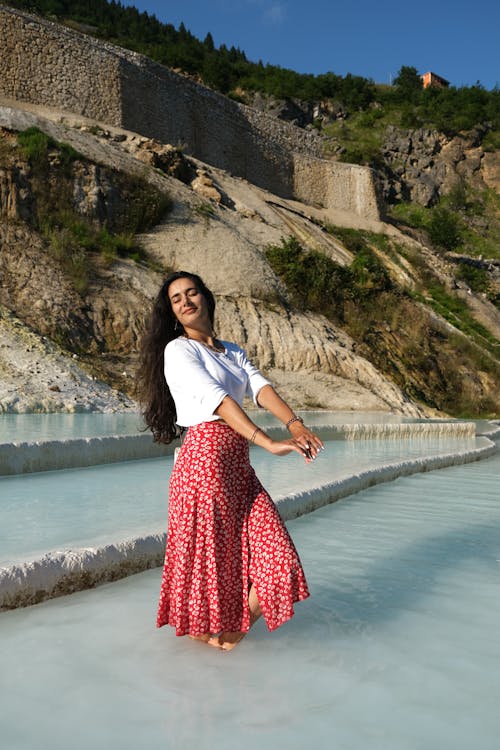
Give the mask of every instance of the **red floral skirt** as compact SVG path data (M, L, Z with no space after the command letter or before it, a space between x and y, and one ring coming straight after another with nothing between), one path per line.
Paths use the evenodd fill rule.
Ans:
M216 421L202 423L189 429L170 477L167 542L157 621L158 627L168 624L176 628L176 635L214 633L225 631L248 631L250 624L248 597L249 586L253 583L267 627L273 631L293 616L293 604L309 596L306 580L296 549L274 504L256 476L249 462L248 442L227 425Z

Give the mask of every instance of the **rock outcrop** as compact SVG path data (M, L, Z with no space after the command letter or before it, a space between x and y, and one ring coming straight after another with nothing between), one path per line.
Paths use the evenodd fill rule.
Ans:
M438 131L422 128L411 131L404 131L389 125L382 149L382 155L389 168L385 175L384 186L384 193L388 201L392 203L403 200L414 202L426 207L434 205L441 195L445 195L462 181L484 190L486 186L482 169L482 164L485 154L479 145L487 129L478 127L466 136L449 137Z
M136 153L141 151L134 136L124 133L123 138L87 131L88 127L69 128L20 110L18 123L22 127L37 124L57 139L63 138L92 160L98 154L99 164L82 157L73 164L73 193L75 209L96 221L112 218L113 205L119 202L119 181L112 182L113 170L151 169L148 178L170 192L174 205L167 221L141 238L152 259L162 267L183 267L201 273L218 297L217 319L220 336L240 341L297 406L308 404L329 408L390 409L413 415L423 413L367 361L355 353L351 339L327 321L316 316L290 312L285 303L286 291L267 263L261 249L289 234L291 227L301 228L302 241L309 239L317 249L323 240L325 251L334 252L335 243L306 218L306 208L295 204L293 210L275 196L199 163L194 165L204 188L216 192L199 197L192 187L136 160ZM161 283L161 273L127 259L95 266L85 293L78 293L38 233L30 225L30 206L33 201L29 166L21 160L3 181L1 197L0 254L2 261L1 302L9 312L2 320L4 346L0 353L4 387L0 400L5 410L111 409L129 407L130 401L96 385L95 376L131 392L136 348L147 310ZM74 375L73 352L92 375ZM68 354L73 370L63 368L63 352L52 342L60 342ZM77 377L80 389L86 384L90 393L82 399L71 386ZM16 111L8 110L10 128L16 124ZM14 354L16 341L22 349L20 355ZM287 215L294 217L292 223L285 221ZM109 152L101 147L108 140ZM23 348L34 353L29 358Z

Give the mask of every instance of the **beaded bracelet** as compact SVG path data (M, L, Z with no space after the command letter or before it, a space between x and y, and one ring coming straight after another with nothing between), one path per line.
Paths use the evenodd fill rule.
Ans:
M290 425L297 421L302 423L303 424L304 424L303 420L301 417L297 416L294 415L286 424L286 428L289 428Z

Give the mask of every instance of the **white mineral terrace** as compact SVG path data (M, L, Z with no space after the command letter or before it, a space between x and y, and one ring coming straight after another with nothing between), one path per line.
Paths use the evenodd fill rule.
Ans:
M102 435L90 437L10 443L1 446L3 476L0 480L2 519L0 557L0 608L8 609L31 604L117 579L162 564L165 540L167 482L172 465L170 450L160 458L143 458L165 452L165 447L153 446L149 435ZM297 455L277 459L257 449L252 451L252 462L260 478L273 497L283 517L287 520L306 513L370 486L410 474L480 460L495 452L495 444L487 437L475 437L476 425L470 422L424 421L402 422L389 416L385 421L358 423L321 424L324 415L310 415L309 421L318 423L316 429L327 442L327 448L313 464L306 466ZM480 426L491 435L499 428L490 424ZM27 428L26 415L21 415L19 432ZM267 429L270 434L279 429L270 425ZM56 419L60 431L64 424Z
M176 445L164 446L154 444L150 433L140 432L137 426L132 434L113 434L82 437L67 437L63 439L19 440L0 443L0 476L64 469L171 455ZM361 423L315 424L315 430L324 440L381 439L400 439L422 437L473 437L476 433L476 425L470 422L425 421L400 423L391 421L384 423ZM285 434L284 428L271 423L265 428L270 436ZM29 417L23 415L17 418L18 422L29 421ZM29 430L23 425L17 432L27 434ZM12 427L3 431L12 435L16 432ZM257 422L264 425L266 420L257 418ZM137 417L129 425L138 425ZM120 427L126 428L126 420Z
M430 472L425 471L371 487L288 523L308 577L312 597L296 607L296 617L273 633L268 633L262 620L230 655L174 635L170 628L154 629L161 569L149 570L114 583L0 614L1 688L0 734L3 747L13 750L63 750L163 748L167 750L254 750L369 750L498 750L500 677L500 501L499 492L500 454L487 459ZM63 477L86 478L95 494L100 483L90 483L90 473L139 467L136 480L149 476L162 461L152 461L3 479L9 486ZM334 441L327 447L334 470L366 468L371 457L361 452L364 441ZM412 440L371 442L400 463L417 456ZM290 463L284 462L284 479L275 488L293 486L296 477L322 471L322 465L300 467L294 477ZM97 508L108 503L109 487L103 482L101 499L81 516L89 524ZM64 509L70 510L77 496L61 493ZM166 470L158 481L158 491L165 496ZM398 459L388 449L402 444ZM31 519L24 508L24 528ZM147 500L141 491L137 505ZM115 526L121 520L113 508ZM456 440L457 453L465 447Z

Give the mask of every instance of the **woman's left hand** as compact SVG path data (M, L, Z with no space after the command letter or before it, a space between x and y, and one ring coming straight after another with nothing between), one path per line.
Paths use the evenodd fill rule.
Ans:
M324 449L324 445L321 439L316 435L300 421L296 421L289 426L289 430L293 437L296 444L300 447L303 452L305 457L311 460L316 458L320 451Z

